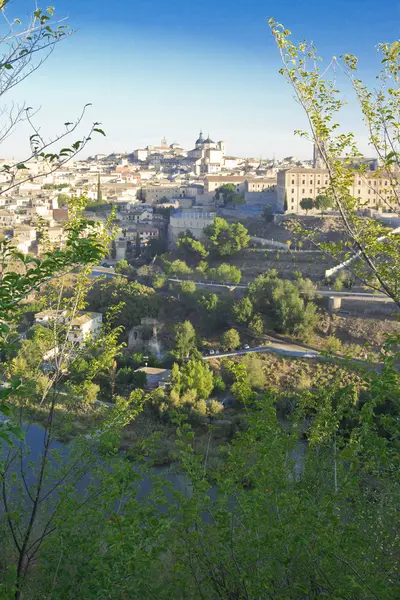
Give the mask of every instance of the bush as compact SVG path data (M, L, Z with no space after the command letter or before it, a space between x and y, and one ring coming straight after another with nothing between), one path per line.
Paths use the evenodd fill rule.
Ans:
M263 333L264 329L264 320L261 314L260 313L256 313L249 323L249 328L252 333L256 335L260 335Z
M213 389L213 393L215 394L219 394L224 392L226 388L226 385L221 375L214 375L213 382L214 386Z
M194 412L196 416L205 417L207 413L207 405L206 400L203 399L199 400L193 405L192 412Z
M208 404L208 414L212 415L213 416L220 414L223 410L223 405L219 402L215 400L211 400Z
M263 367L263 361L257 356L253 354L248 354L242 358L242 363L246 369L249 381L252 387L260 390L264 388L266 383L266 376Z
M326 338L325 343L325 348L328 352L335 353L340 352L342 348L342 344L340 340L334 336L330 336Z

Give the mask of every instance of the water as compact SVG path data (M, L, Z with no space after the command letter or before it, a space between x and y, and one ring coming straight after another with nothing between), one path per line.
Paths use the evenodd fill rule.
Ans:
M3 450L1 453L1 441L0 444L0 453L5 459L9 453L14 453L19 444L23 452L23 458L22 463L25 474L25 479L28 486L34 485L37 479L37 469L29 467L29 463L38 464L43 451L45 429L41 425L33 424L23 426L26 433L25 442L16 442L16 446L10 448L3 444ZM179 474L174 472L169 466L158 466L152 467L147 471L143 471L138 464L132 463L132 468L136 473L140 473L141 477L138 487L138 491L137 496L139 500L147 496L152 490L153 486L152 477L155 475L163 475L168 482L172 484L174 488L186 496L190 496L191 490L190 485L186 478ZM64 443L54 439L51 443L50 447L51 451L57 451L61 459L57 462L63 464L63 458L67 462L70 443ZM88 485L92 480L90 471L80 479L76 486L78 492L84 494ZM17 474L17 477L21 477L20 472L20 461L17 459L10 470L11 474L14 470ZM52 482L48 482L48 486L54 485L56 479ZM103 460L99 454L98 461Z

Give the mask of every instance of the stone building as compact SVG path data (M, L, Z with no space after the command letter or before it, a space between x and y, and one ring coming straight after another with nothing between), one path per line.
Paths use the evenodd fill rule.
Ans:
M153 318L141 318L141 324L134 327L130 330L128 338L128 349L136 351L146 351L160 358L161 356L161 345L158 338L158 335L163 326L161 322Z

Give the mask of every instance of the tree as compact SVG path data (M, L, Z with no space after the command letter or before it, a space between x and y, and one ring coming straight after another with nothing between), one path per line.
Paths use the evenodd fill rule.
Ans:
M224 205L231 203L232 199L236 192L236 189L234 184L223 184L221 187L216 190L216 194L215 196L218 201L221 195L222 195L224 203Z
M240 344L240 337L238 331L232 328L222 334L221 339L221 345L223 350L227 351L236 349Z
M188 357L191 352L195 349L196 345L196 334L193 326L190 321L186 321L179 324L175 327L175 349L173 350L173 354L177 359L182 360Z
M100 173L98 174L97 193L97 204L102 204L103 199L102 195L101 184Z
M314 207L314 200L311 198L302 198L300 202L300 205L302 209L306 211L306 214L308 214L308 211L313 209Z
M293 283L287 280L279 280L276 272L272 270L256 278L249 287L249 297L256 311L264 315L275 331L292 334L304 340L310 338L318 320L315 304L306 301L312 291L307 284L306 293L301 298L302 282Z
M177 246L182 253L185 259L203 259L208 256L208 252L205 247L200 241L193 238L191 232L186 232L186 234L181 234L177 242Z
M132 274L133 269L131 265L129 264L127 260L123 259L123 260L118 261L115 265L114 269L116 273L123 275L128 275Z
M235 266L223 263L215 268L209 269L208 274L208 278L213 281L217 281L223 283L231 283L236 284L240 283L241 279L241 271Z
M249 324L249 328L251 332L255 335L259 335L263 334L264 330L264 320L261 314L260 313L256 313L250 321Z
M190 275L192 273L192 269L183 261L178 259L178 260L173 261L170 265L169 269L169 273L174 276L179 277Z
M400 199L398 181L398 170L399 160L397 150L400 135L397 125L397 117L400 108L399 81L397 75L400 63L399 42L378 44L378 49L381 55L381 69L377 76L379 85L368 87L359 76L357 56L345 53L339 60L336 56L322 72L321 61L314 46L304 41L297 45L290 40L291 32L271 18L270 25L279 49L283 63L282 73L294 89L297 99L307 115L311 131L300 133L313 141L326 168L328 181L323 194L339 213L346 235L341 243L322 244L317 240L315 231L302 229L301 233L339 263L349 261L347 267L353 275L371 287L389 295L400 308L400 289L396 273L399 269L400 239L389 229L373 218L361 214L365 204L353 190L355 181L363 181L369 186L375 180L380 180L382 186L371 185L373 197L377 198L389 211L399 214ZM366 124L368 141L379 158L377 169L371 173L369 163L359 150L354 133L343 131L340 127L341 111L348 100L343 97L336 80L338 63L353 87L355 100L359 103L360 119ZM319 205L322 211L328 207L320 198Z
M323 215L325 211L333 206L333 199L326 195L318 195L315 200L315 208L321 211Z
M266 375L264 371L262 359L258 356L254 354L248 354L243 357L241 362L245 366L250 383L252 387L260 390L264 389L266 382Z
M61 208L68 206L69 200L70 200L70 196L66 194L58 194L57 198L58 202L58 206Z
M217 310L219 302L219 298L218 297L215 293L212 293L207 295L203 295L199 298L197 302L206 312L210 314L215 312Z
M132 382L135 387L138 388L144 389L147 385L147 376L145 372L141 371L137 371L132 374Z
M221 256L227 256L238 252L248 246L250 239L247 229L240 223L229 225L226 220L218 217L212 223L204 229L204 233L208 241L209 248L215 253Z
M247 323L250 319L252 315L253 311L253 306L251 301L247 296L233 303L232 310L233 316L236 321L240 323Z
M192 281L185 281L180 284L180 291L185 294L192 295L196 292L196 283Z
M197 399L208 399L213 389L214 385L213 374L206 361L198 360L190 360L181 367L181 391L195 390Z
M264 220L268 223L272 223L274 221L274 217L273 208L269 203L268 205L266 205L263 211L263 216Z
M142 247L141 246L141 241L139 231L138 231L136 235L135 248L135 257L139 257L141 254Z
M142 318L157 318L159 313L160 305L160 298L151 287L141 284L136 281L128 281L123 277L116 277L103 281L101 280L94 283L87 295L87 299L88 307L91 311L104 313L113 308L118 311L115 317L115 326L119 326L123 328L120 336L127 338L130 329L140 323Z

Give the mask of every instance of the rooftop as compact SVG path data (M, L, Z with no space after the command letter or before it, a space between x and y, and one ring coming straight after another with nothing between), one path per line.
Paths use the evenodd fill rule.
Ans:
M169 369L162 368L148 367L143 367L136 369L135 372L143 372L147 374L148 375L162 375L169 376L171 372Z

